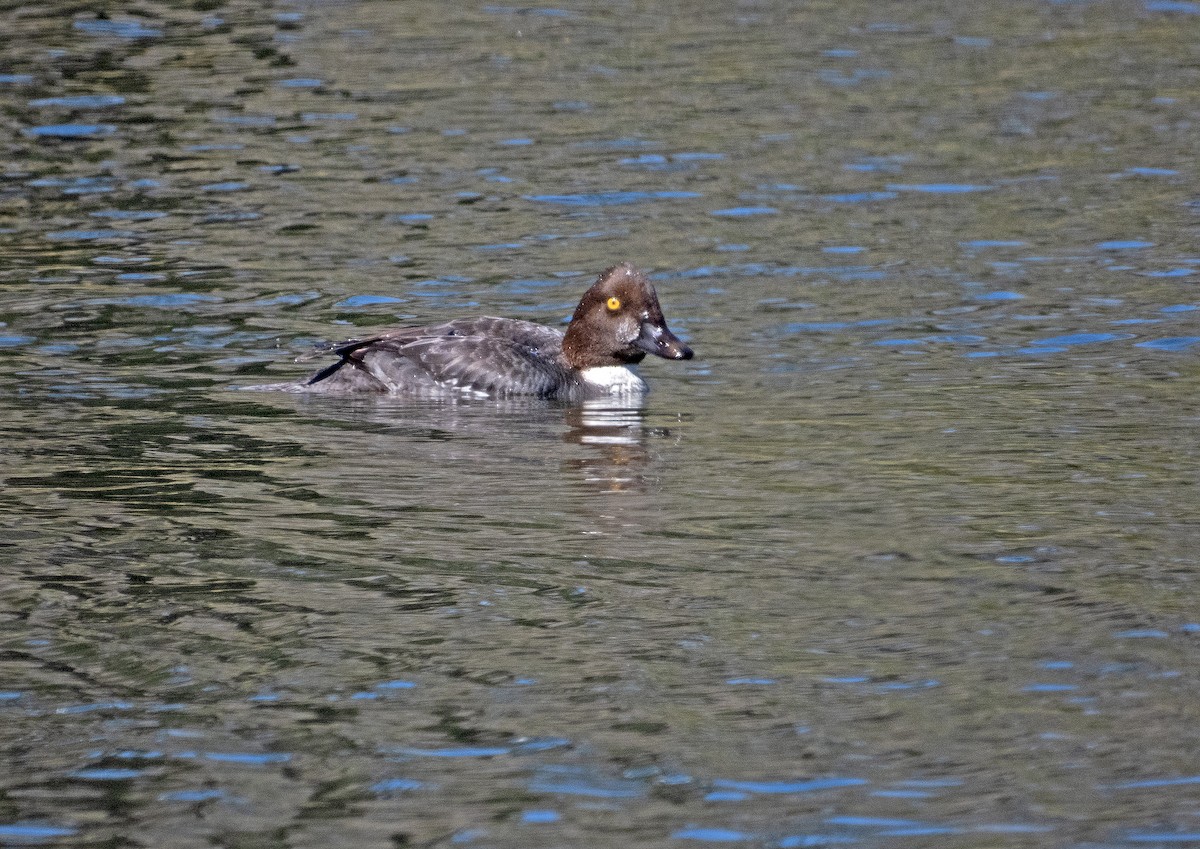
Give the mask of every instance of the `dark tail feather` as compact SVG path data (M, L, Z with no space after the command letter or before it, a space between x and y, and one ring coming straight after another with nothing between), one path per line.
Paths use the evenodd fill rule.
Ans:
M295 357L295 362L305 362L329 354L334 353L344 356L374 341L373 339L352 339L335 342L329 342L316 345L308 352Z
M312 391L353 392L388 392L388 385L372 374L362 360L363 354L357 353L375 340L358 340L353 342L343 343L332 350L340 356L339 360L323 368L301 384L305 388L312 387Z
M343 358L320 370L307 380L303 385L310 386L328 378L349 363L349 357L344 356Z
M359 367L355 353L361 349L370 345L377 340L370 338L366 339L353 339L318 347L313 353L298 359L308 359L321 354L333 353L339 356L340 360L322 369L305 382L305 385L313 385L328 378L337 372L343 367L349 365L355 368Z

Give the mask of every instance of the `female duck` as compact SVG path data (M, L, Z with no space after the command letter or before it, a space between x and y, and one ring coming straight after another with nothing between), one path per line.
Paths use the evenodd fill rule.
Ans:
M500 397L525 395L576 401L609 396L640 395L647 387L632 368L649 353L671 360L690 360L694 352L668 329L654 288L644 274L628 262L607 269L584 294L565 332L527 321L493 317L465 318L425 327L388 330L377 335L330 345L325 349L341 358L302 383L282 386L291 391L336 393L371 392L436 397Z

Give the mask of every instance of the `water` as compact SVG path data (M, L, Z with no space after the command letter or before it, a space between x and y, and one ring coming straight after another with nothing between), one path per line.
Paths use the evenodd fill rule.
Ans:
M901 4L788 3L520 6L363 2L254 6L149 2L117 14L30 7L3 13L5 150L0 191L0 394L4 404L1 707L4 718L3 845L316 846L1170 846L1200 843L1197 752L1197 331L1196 3ZM670 325L697 350L692 362L644 364L653 392L641 409L580 408L533 401L436 404L231 391L312 371L294 357L360 329L486 312L560 323L599 270L625 258L652 270Z

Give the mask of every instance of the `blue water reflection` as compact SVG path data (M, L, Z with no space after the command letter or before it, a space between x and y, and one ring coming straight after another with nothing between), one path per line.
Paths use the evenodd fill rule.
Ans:
M1135 347L1175 352L1185 351L1196 345L1200 344L1200 336L1182 336L1180 337L1168 337L1135 343Z
M215 789L206 789L204 790L181 790L161 794L159 798L164 801L191 803L209 802L226 798L226 791Z
M754 834L729 829L710 827L693 827L679 830L671 834L672 839L685 840L692 840L710 843L727 843L748 841L756 838Z
M93 124L67 123L29 127L23 131L26 135L38 138L62 138L66 139L79 138L100 138L113 135L117 130L117 126L110 124Z
M824 195L822 199L835 203L865 203L885 201L897 198L899 194L895 191L869 191L865 192L840 193Z
M866 779L846 777L831 777L831 778L796 781L750 781L723 779L715 779L712 783L715 788L740 791L756 794L802 794L849 787L861 786L869 783Z
M927 194L963 194L990 191L996 187L988 185L949 183L923 183L921 184L888 184L887 189L894 192L907 192Z
M546 766L540 769L529 785L530 791L537 793L558 794L570 796L579 796L603 799L629 799L643 797L647 792L647 786L641 782L603 776L587 768L568 766Z
M81 95L40 98L29 101L29 106L37 108L54 107L72 109L100 109L123 105L126 101L125 96L108 94L92 94L90 95Z
M423 782L417 780L405 778L393 778L377 782L369 787L374 793L385 796L410 792L420 789L424 786Z
M1150 12L1173 13L1188 15L1200 15L1200 3L1189 0L1145 0L1144 6L1146 10Z
M526 195L526 199L538 202L565 206L596 207L616 206L640 203L647 201L689 199L701 197L701 193L686 191L622 191L594 192L571 194L556 194Z
M740 218L756 216L773 215L778 214L779 210L773 207L757 206L752 207L738 207L714 210L710 213L715 216L724 217L735 217Z
M8 841L15 845L27 843L40 843L75 836L79 830L75 828L48 825L35 822L18 822L9 824L0 824L0 840Z
M134 769L102 768L90 768L73 771L70 775L77 778L93 781L124 781L138 778L145 774L143 770Z
M293 756L289 753L262 753L240 752L205 752L201 756L207 760L220 763L254 766L263 766L290 762Z
M93 36L105 36L126 39L147 39L161 37L165 32L160 28L150 27L139 21L130 19L118 19L99 18L75 20L72 25L75 30Z

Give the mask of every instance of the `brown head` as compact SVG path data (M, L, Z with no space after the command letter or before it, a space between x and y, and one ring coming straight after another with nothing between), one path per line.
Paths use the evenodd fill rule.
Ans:
M693 351L674 335L667 326L655 290L644 274L629 263L622 263L604 271L584 295L574 313L563 340L563 355L574 368L585 368L633 364L641 361L647 353L673 360L692 359Z

